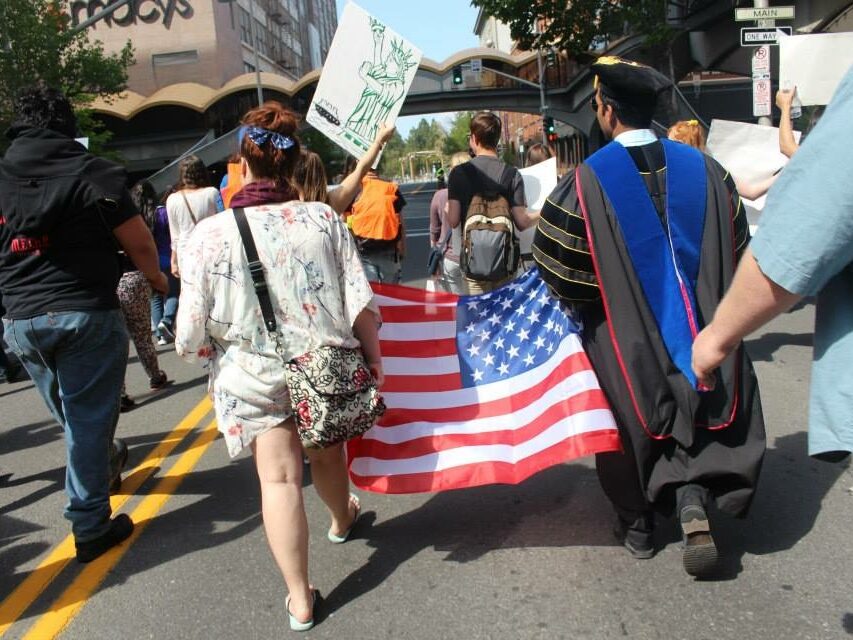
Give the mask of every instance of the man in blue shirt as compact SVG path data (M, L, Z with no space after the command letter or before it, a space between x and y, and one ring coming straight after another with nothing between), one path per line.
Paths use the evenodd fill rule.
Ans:
M813 370L811 381L809 419L809 454L825 461L841 461L853 451L853 378L849 374L853 353L853 180L850 172L853 161L853 67L839 86L821 121L798 151L770 192L758 231L740 264L732 285L716 311L713 320L696 338L693 348L693 369L700 379L712 385L715 370L742 338L792 306L804 296L817 296Z

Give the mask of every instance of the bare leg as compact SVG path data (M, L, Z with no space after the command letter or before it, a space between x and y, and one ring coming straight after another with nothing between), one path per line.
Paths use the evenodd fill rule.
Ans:
M272 429L258 437L252 444L261 487L263 520L271 551L282 573L291 598L289 612L300 621L308 621L312 616L312 599L308 579L308 529L302 494L302 449L292 420L288 420L280 427Z
M355 505L349 501L349 481L342 443L322 450L306 449L311 465L311 472L313 483L318 494L329 510L331 518L331 532L336 535L341 535L350 527L355 516Z

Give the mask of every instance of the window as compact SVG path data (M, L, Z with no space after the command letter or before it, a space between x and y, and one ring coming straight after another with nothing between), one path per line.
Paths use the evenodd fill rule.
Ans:
M182 51L158 54L152 54L152 64L155 66L166 66L193 63L198 61L198 50L188 50Z
M255 71L255 67L251 64L245 61L244 61L243 65L244 71L244 73L250 73Z
M252 39L251 20L249 12L245 9L239 6L240 17L240 31L241 41L251 46L252 44Z
M257 41L257 49L259 54L265 55L269 56L269 35L266 28L263 24L256 20L255 25Z

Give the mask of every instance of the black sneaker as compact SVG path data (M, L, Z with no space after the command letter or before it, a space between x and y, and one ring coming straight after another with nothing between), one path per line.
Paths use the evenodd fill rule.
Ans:
M22 365L11 364L4 374L0 374L0 383L9 383L9 384L21 382L30 378Z
M123 393L120 399L120 412L123 413L130 411L136 407L135 401L129 396Z
M643 560L652 558L655 554L652 528L642 529L636 526L630 525L620 517L617 517L617 521L613 533L616 538L628 551L633 558Z
M718 570L719 559L718 552L711 534L709 521L704 506L692 504L683 507L679 514L679 520L683 536L683 565L686 572L692 576L702 578L713 576Z
M119 544L128 538L132 533L134 528L134 524L130 517L126 514L120 514L110 521L110 527L107 532L95 539L80 543L75 541L76 555L78 562L83 563L91 562L113 547Z
M157 375L149 379L150 389L154 390L158 390L166 386L169 382L167 375L164 371L160 371Z
M121 474L125 467L127 462L129 453L127 445L123 440L116 438L111 445L110 458L110 492L113 493L120 491L122 481Z

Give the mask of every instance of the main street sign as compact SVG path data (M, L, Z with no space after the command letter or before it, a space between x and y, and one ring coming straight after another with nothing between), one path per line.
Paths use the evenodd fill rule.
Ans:
M793 29L789 26L783 26L779 27L772 27L768 28L760 27L749 27L741 28L741 46L749 46L778 45L780 37L789 36L793 34Z
M789 20L795 17L795 6L780 6L778 7L756 8L737 8L735 11L735 21L774 20L778 19Z

